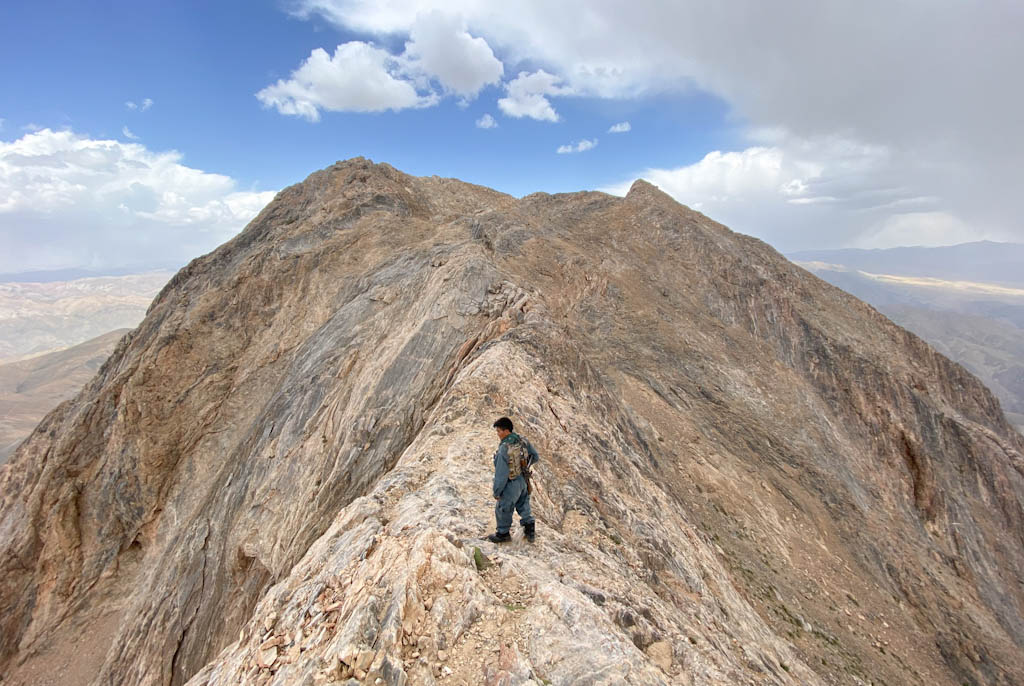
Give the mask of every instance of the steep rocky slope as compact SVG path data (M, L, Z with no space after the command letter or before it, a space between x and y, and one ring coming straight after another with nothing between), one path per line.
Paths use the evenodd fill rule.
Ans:
M995 399L975 378L864 304L791 264L763 243L731 232L640 181L624 199L593 193L515 198L453 180L415 177L360 159L337 164L284 191L237 238L181 270L83 393L48 416L3 469L0 520L0 667L10 681L115 684L315 684L352 678L373 684L1024 684L1024 470L1022 438L1008 426ZM510 414L543 455L535 503L539 540L496 547L479 540L493 525L489 488L494 417Z
M25 360L0 365L0 464L4 463L15 448L32 430L41 419L61 402L74 396L92 378L121 338L129 330L117 330L64 350Z
M1020 431L1024 431L1024 330L1007 323L987 317L975 316L955 312L900 306L878 307L886 316L924 339L949 358L958 362L982 380L1000 401L1008 420Z
M933 276L925 279L910 279L877 273L854 271L842 265L805 262L799 264L830 283L867 302L898 324L919 336L943 354L962 365L981 380L998 398L1007 417L1018 431L1024 430L1024 290L992 283L953 282ZM1024 261L1017 267L1024 273Z

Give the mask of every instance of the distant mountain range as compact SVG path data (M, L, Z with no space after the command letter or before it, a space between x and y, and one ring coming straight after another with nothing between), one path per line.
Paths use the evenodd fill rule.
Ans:
M16 281L0 282L0 363L12 361L73 346L116 329L133 328L140 322L152 300L173 274L168 271L129 275L93 277L62 281Z
M887 250L842 250L797 252L787 256L825 280L867 302L897 323L918 335L942 353L961 364L981 379L999 398L1009 420L1024 432L1024 244L979 242L939 248L906 247Z
M949 281L970 281L1024 287L1024 244L983 241L943 247L904 247L888 249L850 249L794 252L786 256L797 262L821 262L872 273L913 277L933 277Z
M172 271L177 271L169 267L137 268L108 269L101 271L90 270L81 268L72 268L49 270L40 270L0 274L0 283L47 283L116 276L136 275L146 273Z

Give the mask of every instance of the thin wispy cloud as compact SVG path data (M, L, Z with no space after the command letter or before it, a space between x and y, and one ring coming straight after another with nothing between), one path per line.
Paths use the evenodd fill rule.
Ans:
M585 152L594 148L598 143L598 139L581 139L578 143L559 146L555 152L559 154L569 154Z
M146 111L152 107L154 103L152 99L148 98L144 98L140 104L133 101L125 101L125 107L130 110Z
M608 133L623 133L631 131L631 126L630 122L627 121L619 123L613 125L608 129Z
M124 137L130 140L137 140L140 138L136 135L125 125L122 129L122 133Z
M490 129L498 127L498 124L491 114L485 113L482 117L475 121L476 128L486 129Z

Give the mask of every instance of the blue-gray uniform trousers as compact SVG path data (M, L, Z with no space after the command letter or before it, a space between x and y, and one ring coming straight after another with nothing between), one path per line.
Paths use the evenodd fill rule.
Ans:
M530 502L530 495L527 491L525 478L521 475L513 480L507 481L495 505L496 525L497 533L504 534L509 532L513 519L513 509L518 512L522 523L527 524L533 523L534 519L531 513Z

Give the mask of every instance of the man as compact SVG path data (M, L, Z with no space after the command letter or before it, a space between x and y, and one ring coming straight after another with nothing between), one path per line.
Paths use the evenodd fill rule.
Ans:
M525 474L519 474L510 480L509 449L512 448L514 454L519 452L520 445L526 451L529 468L539 460L538 454L530 443L515 433L512 421L507 417L502 417L493 423L500 441L499 446L494 456L495 471L492 490L495 500L496 532L487 537L490 542L499 543L510 541L511 537L509 532L513 518L513 507L519 514L526 538L532 543L535 539L535 521L531 513L529 493Z

